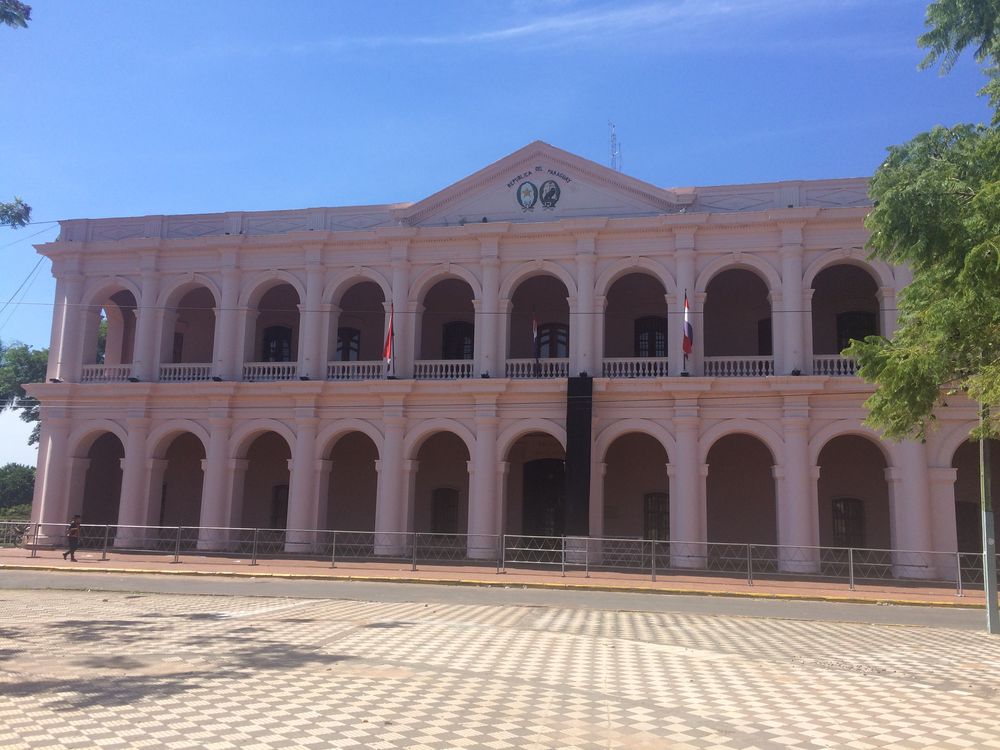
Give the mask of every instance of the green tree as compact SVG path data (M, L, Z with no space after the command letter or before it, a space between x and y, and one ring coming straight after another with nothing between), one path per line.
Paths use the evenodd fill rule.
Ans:
M29 438L29 446L38 442L40 412L37 400L28 396L22 386L27 383L44 382L47 367L48 349L34 349L25 344L16 342L7 346L0 341L0 408L17 408L22 421L36 424Z
M31 7L18 0L0 0L0 24L15 27L26 28L30 19ZM15 197L13 201L8 203L0 202L0 226L22 227L30 222L31 208L19 198Z
M13 506L31 505L35 479L35 468L30 466L16 463L9 463L0 467L0 509L9 508Z

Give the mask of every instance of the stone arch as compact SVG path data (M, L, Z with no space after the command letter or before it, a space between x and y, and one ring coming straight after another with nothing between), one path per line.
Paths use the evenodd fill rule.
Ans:
M836 437L851 435L864 438L875 444L882 454L887 467L897 466L893 449L883 441L881 437L876 431L859 421L843 419L830 423L819 430L809 439L809 458L811 467L817 465L819 456L826 444Z
M894 275L891 268L885 262L871 259L862 248L846 248L838 250L825 252L808 266L803 275L803 288L808 289L812 287L817 275L824 270L835 265L852 265L860 268L868 273L873 279L878 287L895 287Z
M88 286L81 298L83 309L103 304L104 300L119 291L125 290L131 292L138 306L141 298L141 288L130 279L120 276L114 276L109 278L98 279Z
M336 421L326 427L317 435L316 444L316 459L323 459L330 451L339 439L348 434L354 432L364 433L374 444L379 456L382 456L384 436L372 423L360 419L350 418Z
M612 264L599 275L595 285L595 294L599 296L606 296L612 285L621 278L632 273L644 273L656 279L662 283L667 294L677 294L676 282L667 267L652 259L644 257L622 259Z
M221 291L215 281L202 274L189 274L170 278L162 289L157 301L157 306L163 308L176 307L184 296L195 288L202 287L207 288L212 295L217 309L221 304Z
M499 435L497 441L497 461L505 461L512 446L523 436L532 433L544 433L554 438L565 451L567 444L567 436L565 428L552 420L540 418L531 418L529 419L518 420L503 430Z
M702 464L707 463L708 454L713 445L721 438L733 434L745 434L758 439L769 449L774 465L778 465L782 461L784 453L784 441L778 432L763 422L751 419L731 419L717 423L705 431L699 439L699 459Z
M294 453L296 438L294 431L290 426L280 420L263 418L252 420L242 424L233 431L229 443L229 458L244 458L247 451L254 440L260 435L266 432L274 432L282 437L286 442L290 450Z
M474 274L463 266L456 264L439 264L423 271L410 286L409 297L410 302L422 302L427 293L437 282L450 278L456 278L466 282L471 288L474 300L482 299L482 290L480 281Z
M520 264L502 280L500 287L500 299L509 299L520 283L534 276L545 275L553 276L563 283L567 291L567 296L573 298L577 297L577 286L574 278L565 268L550 261L538 261L534 263Z
M723 271L740 269L749 271L761 278L770 293L780 292L782 284L780 276L774 267L760 258L750 253L732 253L718 257L708 264L700 273L697 278L694 291L702 293L706 291L709 284L713 278Z
M617 439L625 435L633 433L643 434L653 438L661 445L669 457L675 455L674 451L676 444L672 435L660 424L652 420L637 418L618 420L602 430L597 436L595 443L595 458L600 461L604 461L609 448Z
M255 274L243 282L238 304L242 308L253 308L258 305L262 296L273 287L286 283L294 288L299 298L299 304L304 304L306 295L304 286L299 278L286 270L270 270Z
M327 283L324 289L322 298L324 303L333 304L339 306L343 295L354 285L368 281L374 282L381 288L385 301L392 300L392 288L387 278L379 272L367 267L359 267L340 272Z
M117 436L124 448L127 444L128 433L124 426L112 420L106 419L90 420L84 425L73 431L69 437L70 455L74 457L81 457L85 458L93 442L105 433L111 433Z
M936 434L934 442L935 446L929 457L929 466L934 467L951 467L955 452L966 442L969 441L969 435L975 423L967 420L950 426L946 430L942 429Z
M470 458L475 455L475 436L470 429L458 420L443 418L438 418L422 421L417 427L408 431L404 439L404 449L403 454L405 459L414 460L423 442L434 434L442 432L452 432L464 442L469 453Z
M156 427L149 435L146 442L146 456L155 459L162 459L174 439L184 433L190 433L199 439L207 456L209 437L208 430L194 420L186 419L176 419Z

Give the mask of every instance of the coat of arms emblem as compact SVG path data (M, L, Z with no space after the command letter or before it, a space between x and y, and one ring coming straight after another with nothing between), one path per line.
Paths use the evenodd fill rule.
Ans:
M547 180L541 184L539 192L539 199L543 207L547 209L553 209L561 196L561 190L558 184L555 180Z
M538 199L538 188L532 182L528 181L522 183L518 188L516 194L518 204L526 211L533 209Z

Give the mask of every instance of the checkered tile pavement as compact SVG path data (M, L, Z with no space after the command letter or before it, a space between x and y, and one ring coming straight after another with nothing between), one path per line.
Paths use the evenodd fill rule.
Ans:
M345 748L425 750L443 748L668 748L672 750L740 750L782 748L1000 748L1000 640L979 633L917 628L648 613L586 611L551 608L327 601L240 597L133 595L90 592L0 592L0 748L120 748L242 750Z

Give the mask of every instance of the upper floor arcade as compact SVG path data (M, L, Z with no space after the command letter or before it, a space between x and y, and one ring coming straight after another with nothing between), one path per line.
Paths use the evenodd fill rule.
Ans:
M344 380L562 377L583 372L608 378L650 378L683 376L852 375L854 365L839 355L850 339L872 334L890 335L895 326L895 296L909 278L905 270L870 261L865 251L866 182L860 179L666 190L640 182L538 142L418 203L376 207L64 222L59 239L37 248L52 259L57 283L48 378L66 382ZM683 352L684 315L694 329L690 355Z

